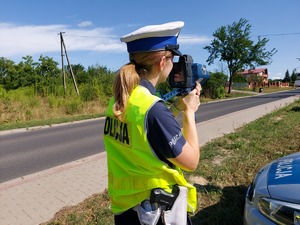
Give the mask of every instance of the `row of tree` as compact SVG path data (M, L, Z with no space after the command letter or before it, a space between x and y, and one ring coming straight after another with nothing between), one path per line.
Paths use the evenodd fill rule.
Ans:
M53 94L57 95L58 86L59 87L63 85L62 74L62 70L58 67L58 63L49 57L40 56L38 62L35 62L31 56L26 56L17 64L11 60L1 57L0 58L0 85L6 90L11 90L23 87L34 87L37 93L43 95ZM106 91L108 87L112 86L112 82L114 73L105 67L97 65L88 67L86 70L81 64L72 65L72 69L75 75L78 86L89 85L101 85L105 89L102 91ZM70 69L67 65L65 70L68 84L73 82L70 75Z
M290 76L289 70L286 71L284 79L283 78L282 82L289 82L290 84L294 84L297 78L297 76L299 73L298 74L295 68Z

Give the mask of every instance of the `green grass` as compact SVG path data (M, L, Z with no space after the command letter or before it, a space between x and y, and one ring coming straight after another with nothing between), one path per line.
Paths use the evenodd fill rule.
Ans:
M4 123L0 124L0 131L7 130L22 128L28 128L38 126L46 126L46 125L50 126L54 124L58 124L71 122L85 120L89 119L98 118L105 115L104 114L104 113L100 114L82 115L63 117L65 118L53 118L42 120L19 121L8 123Z
M271 113L240 128L235 132L214 140L208 143L201 148L201 157L198 168L192 173L186 173L187 179L196 186L198 194L198 210L192 218L193 224L210 225L238 225L242 224L242 218L243 202L247 187L252 180L257 171L264 165L273 160L288 154L300 151L300 100L277 111ZM113 216L109 208L109 197L106 191L105 192L94 195L78 205L64 208L54 216L55 217L43 225L81 224L100 224L113 225Z

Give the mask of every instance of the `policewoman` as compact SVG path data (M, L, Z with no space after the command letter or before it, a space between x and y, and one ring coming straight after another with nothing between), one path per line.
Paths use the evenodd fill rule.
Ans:
M194 114L199 106L200 84L197 83L196 88L184 97L179 98L169 109L162 99L156 96L156 86L160 83L165 82L173 66L173 55L182 55L178 49L177 39L184 23L179 21L162 24L146 26L122 37L121 41L126 43L129 54L129 63L121 67L115 79L113 89L114 95L110 102L107 110L104 131L104 142L107 153L108 171L108 190L111 201L111 209L114 214L115 224L119 225L152 224L191 224L186 212L194 212L197 204L196 188L186 181L181 170L191 171L195 170L198 164L200 152ZM163 204L152 204L145 209L144 202L150 198L151 191L157 187L170 194L177 186L181 187L181 198L177 197L173 207L167 211ZM183 127L181 128L175 118L181 111L183 116ZM185 221L175 218L175 214L183 215ZM170 218L177 219L177 223L170 222Z

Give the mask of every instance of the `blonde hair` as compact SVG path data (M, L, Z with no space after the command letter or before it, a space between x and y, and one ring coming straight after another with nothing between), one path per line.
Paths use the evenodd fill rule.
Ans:
M146 78L151 75L155 72L155 65L159 65L160 61L163 56L168 57L173 53L169 51L157 51L154 52L130 53L129 57L130 63L124 65L120 69L114 81L113 90L115 102L113 106L113 110L114 116L120 118L118 119L123 119L125 108L131 93L135 87L137 87L140 81L140 78Z

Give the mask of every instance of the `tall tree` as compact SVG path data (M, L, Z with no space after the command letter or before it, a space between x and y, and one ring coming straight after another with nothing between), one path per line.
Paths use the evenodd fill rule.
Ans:
M283 80L283 82L290 82L291 80L291 79L288 69L285 74L285 76Z
M36 87L39 94L43 95L47 95L52 94L57 95L59 84L61 83L60 74L60 69L56 66L58 66L58 62L54 61L53 58L46 56L40 55L39 60L36 67L36 71L39 76L40 80Z
M294 84L297 77L297 74L296 69L294 69L292 74L291 77L291 83Z
M23 87L30 86L34 84L38 81L38 76L36 72L36 67L37 63L35 62L34 61L32 56L27 55L27 56L22 57L23 60L17 65L18 81L18 87Z
M215 59L219 58L221 62L222 61L226 62L229 72L229 86L228 93L231 93L232 78L240 72L243 68L248 67L253 67L261 65L266 65L271 63L271 58L277 51L274 47L271 51L267 51L265 47L269 40L265 38L258 37L257 43L253 43L255 42L250 39L250 34L251 26L246 19L242 18L237 22L235 22L231 25L222 26L213 33L214 39L212 40L210 45L204 47L210 54L207 60L209 65L213 63Z
M13 89L18 87L18 85L15 78L16 78L16 64L11 60L7 59L3 57L0 57L0 85L3 85L5 89L10 90L8 89Z
M48 78L59 77L60 73L60 71L58 67L58 62L54 61L53 58L46 56L40 55L39 60L39 62L36 69L37 69L38 73L41 77Z

